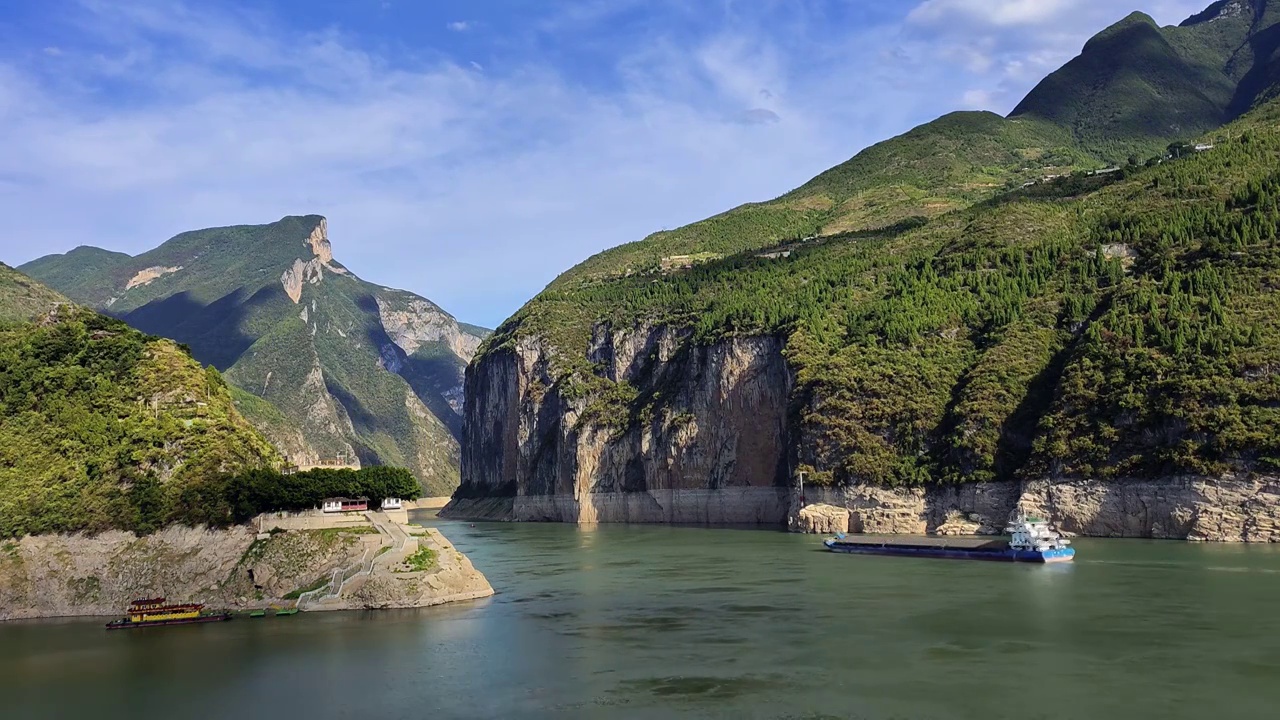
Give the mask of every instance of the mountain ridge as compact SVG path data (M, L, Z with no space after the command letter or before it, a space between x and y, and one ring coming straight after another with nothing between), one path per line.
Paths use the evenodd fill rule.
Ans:
M1014 109L1008 117L1037 117L1070 129L1080 148L1121 163L1132 153L1148 156L1162 150L1168 142L1198 136L1234 119L1274 95L1280 80L1280 63L1275 60L1280 44L1280 9L1265 0L1223 0L1175 26L1161 27L1148 15L1136 11L1090 38L1077 56L1041 81Z
M195 357L222 370L234 386L273 405L277 413L238 394L241 407L297 464L392 464L411 468L431 494L446 494L456 483L462 369L483 337L475 326L463 325L427 298L362 281L335 259L323 215L288 216L268 225L236 225L183 232L149 251L133 256L88 247L41 258L22 267L34 277L46 280L73 299L103 310L146 332L176 340L190 347Z

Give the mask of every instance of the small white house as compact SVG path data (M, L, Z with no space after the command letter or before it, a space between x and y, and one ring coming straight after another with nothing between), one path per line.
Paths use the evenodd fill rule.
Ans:
M402 509L402 500L399 498L389 498L391 497L382 499L381 508L384 510Z

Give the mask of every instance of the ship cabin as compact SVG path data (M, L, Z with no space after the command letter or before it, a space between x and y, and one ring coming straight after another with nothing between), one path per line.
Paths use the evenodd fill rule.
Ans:
M327 498L322 501L322 511L326 513L347 512L355 512L368 510L369 499L366 497L354 498Z
M1033 550L1040 551L1058 549L1062 549L1069 545L1070 541L1064 538L1045 519L1018 515L1005 530L1013 535L1009 544L1012 549Z
M395 510L402 509L402 500L399 498L394 498L390 497L388 498L384 498L381 503L381 509L386 510Z
M197 618L204 606L198 603L183 603L169 604L164 597L148 599L141 599L131 602L127 612L129 621L135 623L141 623L180 619Z

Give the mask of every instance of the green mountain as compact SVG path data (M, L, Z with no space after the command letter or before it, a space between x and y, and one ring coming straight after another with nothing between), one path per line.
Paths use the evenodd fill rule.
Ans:
M288 217L270 225L215 228L184 233L137 257L84 247L28 263L21 270L67 294L73 300L101 309L143 331L176 340L190 347L194 356L226 373L241 411L299 466L338 464L393 465L412 469L428 494L446 494L457 484L462 372L486 331L459 323L433 303L412 293L381 287L359 279L334 259L324 217Z
M1049 477L1122 478L1280 471L1280 254L1276 228L1280 221L1280 101L1267 101L1273 3L1220 2L1179 28L1161 28L1135 15L1092 40L1083 55L1037 88L1008 120L985 114L953 114L867 150L777 201L751 205L599 254L565 273L493 333L469 369L460 503L516 497L514 516L532 518L671 518L669 490L721 491L787 486L801 470L816 484L930 485ZM773 511L742 493L700 505L694 492L686 507L693 517L761 518ZM1150 162L1095 175L1093 157L1145 149ZM1163 161L1168 138L1216 142L1214 149ZM1255 108L1225 127L1221 120L1247 107ZM1160 102L1183 114L1171 124ZM1233 81L1229 93L1209 68Z
M45 315L59 305L71 303L66 297L44 286L0 262L0 323L8 323L28 321Z
M1179 26L1162 28L1143 13L1134 13L1090 40L1079 56L1041 82L1013 111L1011 118L1038 118L1069 129L1078 145L1093 153L1120 162L1134 152L1144 157L1162 150L1169 142L1199 136L1235 118L1274 95L1280 76L1276 55L1280 42L1276 29L1280 18L1280 4L1270 0L1221 0Z
M59 531L96 531L111 528L148 531L166 523L185 519L184 498L202 483L224 473L279 464L282 460L265 438L237 413L228 388L216 370L203 368L172 341L146 336L119 321L72 304L60 295L0 265L0 537Z

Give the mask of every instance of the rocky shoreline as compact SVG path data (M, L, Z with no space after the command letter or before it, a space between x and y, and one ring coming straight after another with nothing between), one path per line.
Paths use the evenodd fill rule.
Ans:
M674 490L631 493L589 493L578 496L525 496L453 500L441 513L442 518L509 521L611 522L783 526L799 532L843 532L885 534L983 534L1000 532L1008 518L1017 511L1048 516L1065 532L1080 536L1171 539L1224 542L1280 542L1280 477L1232 478L1176 477L1154 480L996 482L966 485L894 488L861 485L837 488L806 487L803 511L797 493L783 488L728 488L717 490Z
M203 602L211 609L246 610L273 606L294 607L303 595L303 611L419 607L493 595L489 582L440 532L396 522L365 526L261 532L250 526L215 529L173 526L144 537L116 531L95 535L41 535L0 542L0 620L73 616L115 616L134 598L162 596L177 602ZM431 566L421 571L405 565L405 559L422 548L430 549ZM331 588L335 573L343 583ZM366 571L343 574L349 567Z

